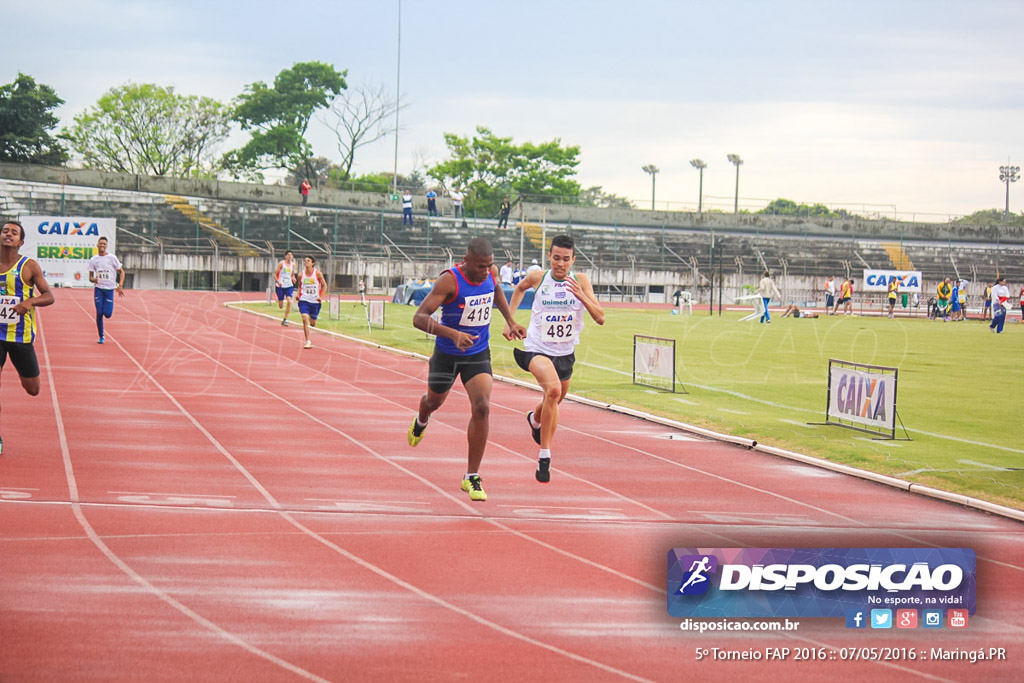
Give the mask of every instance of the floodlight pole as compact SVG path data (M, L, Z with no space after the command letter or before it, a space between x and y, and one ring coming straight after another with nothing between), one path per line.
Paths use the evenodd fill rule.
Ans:
M1006 187L1006 199L1004 215L1004 222L1009 222L1009 188L1011 182L1016 182L1019 178L1020 166L1013 166L1008 165L1000 167L1000 180L1004 182Z
M738 199L739 177L739 167L743 164L743 160L737 154L728 154L727 157L730 163L734 164L736 168L736 176L734 202L734 214L738 213Z
M396 104L400 99L400 77L401 55L401 13L402 1L398 0L397 60L396 89ZM399 127L399 113L400 107L396 106L395 119L396 117L395 130L395 140L392 194L397 194L397 165L398 149Z
M652 164L649 164L642 167L643 171L651 175L652 181L652 202L651 211L655 210L655 175L660 172L659 168Z
M695 168L699 170L699 190L698 209L698 213L702 213L702 199L703 193L702 189L703 183L703 171L707 166L706 162L698 158L690 161L690 164Z

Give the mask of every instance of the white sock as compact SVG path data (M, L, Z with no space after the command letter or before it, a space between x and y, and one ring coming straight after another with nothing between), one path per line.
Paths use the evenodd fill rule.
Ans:
M535 414L531 412L530 417L530 421L531 427L535 429L539 429L541 426L541 424L535 420Z
M478 476L477 473L468 473L464 476L464 480L468 480L471 478L469 477Z
M426 422L421 423L418 417L418 415L415 421L416 421L416 425L421 428L425 427L428 423ZM429 423L429 418L428 421Z
M550 449L540 449L539 454L539 459L550 459L551 456Z

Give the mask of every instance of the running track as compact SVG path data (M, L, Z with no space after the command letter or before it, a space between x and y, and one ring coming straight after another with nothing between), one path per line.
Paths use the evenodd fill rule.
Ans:
M535 448L522 418L537 394L513 385L495 383L489 448L482 469L489 501L472 504L458 486L464 467L468 402L458 391L435 416L420 447L409 449L404 436L425 381L425 363L316 332L314 350L302 351L300 329L222 306L237 295L133 291L118 301L105 346L95 344L91 291L56 290L57 304L42 313L43 329L36 345L43 371L42 393L29 400L8 367L0 391L4 452L0 459L0 680L679 680L722 676L752 678L768 667L786 680L1020 680L1024 660L1024 527L1018 523L732 446L675 433L665 427L567 402L563 409L551 484L539 485L532 476ZM871 632L847 630L841 620L804 620L796 633L685 633L665 611L666 552L672 547L919 546L970 546L978 552L979 609L966 631ZM1006 647L1007 662L695 662L695 648L758 649L773 647Z

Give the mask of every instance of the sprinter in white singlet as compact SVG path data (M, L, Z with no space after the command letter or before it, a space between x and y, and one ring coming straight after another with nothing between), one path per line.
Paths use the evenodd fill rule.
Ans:
M554 238L549 256L550 271L534 270L518 283L513 293L510 307L514 313L528 290L532 288L536 290L523 349L514 349L516 363L536 378L543 392L542 400L526 416L534 439L540 447L536 477L539 482L550 482L551 443L558 425L559 406L569 389L575 358L574 352L583 328L584 309L598 325L604 325L604 312L595 295L588 275L572 272L575 256L574 242L570 236L561 235Z

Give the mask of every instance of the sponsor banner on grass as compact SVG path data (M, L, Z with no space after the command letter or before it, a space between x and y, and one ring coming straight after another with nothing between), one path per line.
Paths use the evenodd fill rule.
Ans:
M20 220L25 230L25 244L21 249L21 253L34 259L39 263L50 286L69 287L75 286L84 287L92 286L88 277L88 264L92 256L96 254L96 243L101 236L108 238L108 252L116 254L116 221L112 218L35 216L22 216Z
M851 426L890 431L895 430L897 369L858 364L832 359L829 365L827 413L826 418L828 422L847 423Z
M864 292L888 292L889 283L894 279L900 280L898 293L920 293L922 289L922 275L920 271L863 269Z
M961 610L974 615L976 607L976 562L974 550L965 548L674 548L668 552L667 589L667 610L672 617L810 617L845 618L851 612L902 608L916 610L932 609Z

